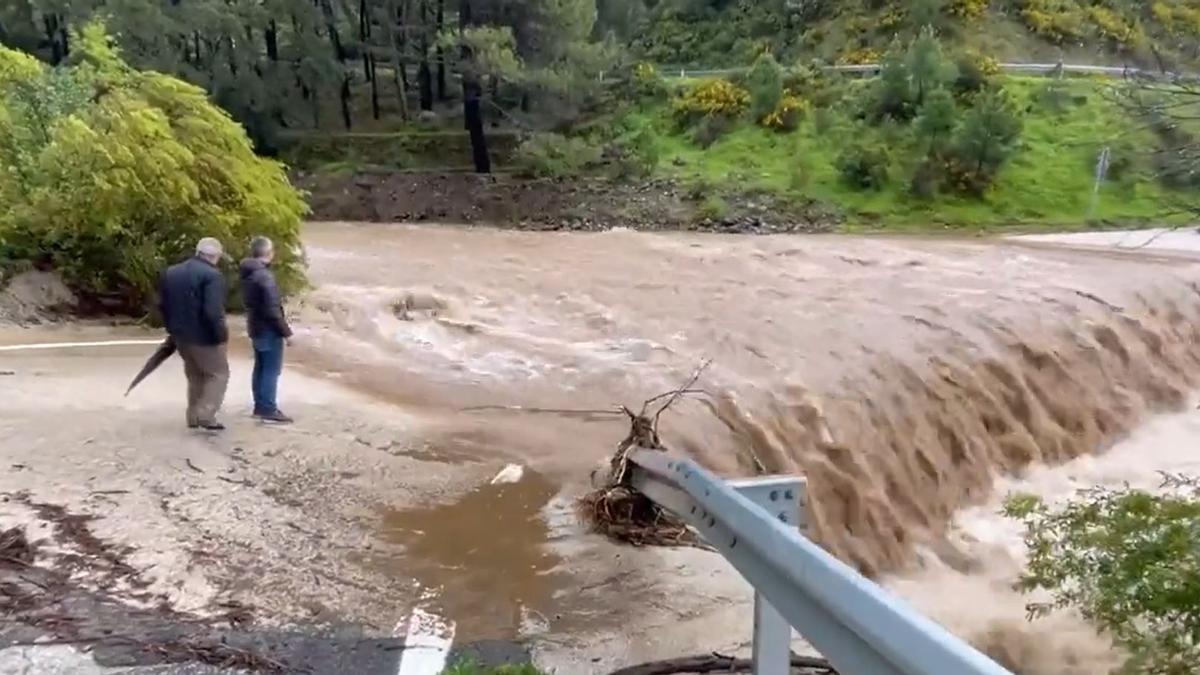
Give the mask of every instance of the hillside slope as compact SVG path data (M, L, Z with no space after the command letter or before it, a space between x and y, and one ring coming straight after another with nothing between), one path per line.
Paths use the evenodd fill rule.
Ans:
M1200 56L1200 0L675 0L599 0L604 27L625 38L650 61L669 65L704 67L747 64L766 47L787 59L814 58L829 62L858 63L876 60L896 38L910 37L923 25L934 25L945 39L968 46L1002 60L1037 60L1062 58L1084 62L1158 64L1156 54L1169 61Z

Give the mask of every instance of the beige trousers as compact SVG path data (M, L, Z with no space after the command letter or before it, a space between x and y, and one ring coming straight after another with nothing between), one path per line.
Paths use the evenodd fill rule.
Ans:
M216 415L223 402L229 379L229 369L226 344L214 346L178 343L177 348L183 362L188 385L187 400L187 422L189 426L194 426L216 422Z

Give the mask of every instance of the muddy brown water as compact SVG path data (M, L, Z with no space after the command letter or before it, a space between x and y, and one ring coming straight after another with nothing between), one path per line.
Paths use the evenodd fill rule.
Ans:
M383 511L381 533L386 539L404 547L404 558L378 557L370 563L398 576L413 575L427 588L436 590L425 607L441 616L453 617L460 639L519 639L522 628L534 621L543 621L556 610L555 592L567 581L557 570L562 560L546 546L550 533L542 511L559 488L538 473L528 472L516 483L484 484L455 501L427 508Z
M426 446L404 450L449 465L516 462L528 470L516 485L483 485L457 499L377 513L376 536L403 552L392 558L377 552L363 563L416 581L430 592L428 605L457 623L461 637L515 638L566 613L556 630L573 628L572 583L547 515L557 498L577 494L627 431L622 417L608 414L617 404L633 405L682 384L701 362L712 360L699 385L710 393L681 402L662 417L664 442L726 476L803 472L810 482L812 533L825 548L872 576L914 574L938 558L957 574L962 548L943 541L961 509L987 503L997 481L1104 451L1154 413L1183 408L1200 377L1200 267L1187 258L1077 251L1001 242L834 237L738 237L617 231L591 234L535 233L472 229L330 223L309 225L304 237L316 289L291 308L299 329L295 362L418 415L429 433ZM365 445L388 448L390 440L363 438Z

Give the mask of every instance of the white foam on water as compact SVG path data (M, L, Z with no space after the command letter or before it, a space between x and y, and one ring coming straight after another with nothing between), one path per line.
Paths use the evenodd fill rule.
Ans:
M510 484L519 482L523 477L524 473L524 469L522 465L509 463L498 474L491 479L490 484Z

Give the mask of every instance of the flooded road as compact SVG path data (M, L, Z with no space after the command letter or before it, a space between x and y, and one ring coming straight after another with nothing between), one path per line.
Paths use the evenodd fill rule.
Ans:
M161 563L165 578L224 587L289 620L305 617L358 621L400 635L422 616L440 617L432 633L455 642L531 641L541 663L565 673L604 673L631 662L713 651L741 652L748 646L750 594L719 557L703 552L619 548L581 532L571 504L628 429L614 405L634 406L685 381L701 362L713 360L699 385L709 393L674 406L663 418L664 443L727 476L804 472L812 490L812 532L825 548L889 585L966 637L1033 673L1065 673L1074 653L1111 657L1077 621L1054 634L1023 626L1020 598L1000 593L1020 559L993 501L1016 480L1037 480L1043 465L1072 467L1083 484L1094 476L1081 468L1117 456L1147 475L1180 463L1145 446L1129 455L1100 455L1155 414L1183 410L1200 380L1200 267L1179 254L1066 250L1039 243L833 237L738 237L624 232L573 234L331 223L309 225L304 238L315 288L291 307L299 333L281 392L283 405L301 421L291 430L265 430L237 417L229 435L214 441L172 441L179 374L157 375L129 400L65 401L61 392L128 380L142 351L77 356L0 354L0 368L20 372L19 405L0 408L0 426L11 439L36 439L29 465L49 448L68 458L89 437L89 457L111 452L149 473L158 465L133 451L151 444L170 444L171 478L138 479L165 492L216 551L235 539L233 563ZM183 466L183 450L241 470L255 487L216 482L200 492L228 504L218 509L185 487L209 478ZM991 609L967 617L939 604L950 584L995 600ZM79 408L77 428L53 428L63 405ZM245 414L245 382L231 387L231 416ZM112 510L114 524L156 501L149 499ZM243 516L261 509L266 522L253 529ZM111 536L138 539L130 528L113 526ZM1166 451L1196 439L1186 430ZM169 532L173 514L154 526ZM146 429L146 415L166 416ZM46 469L41 480L65 480Z

